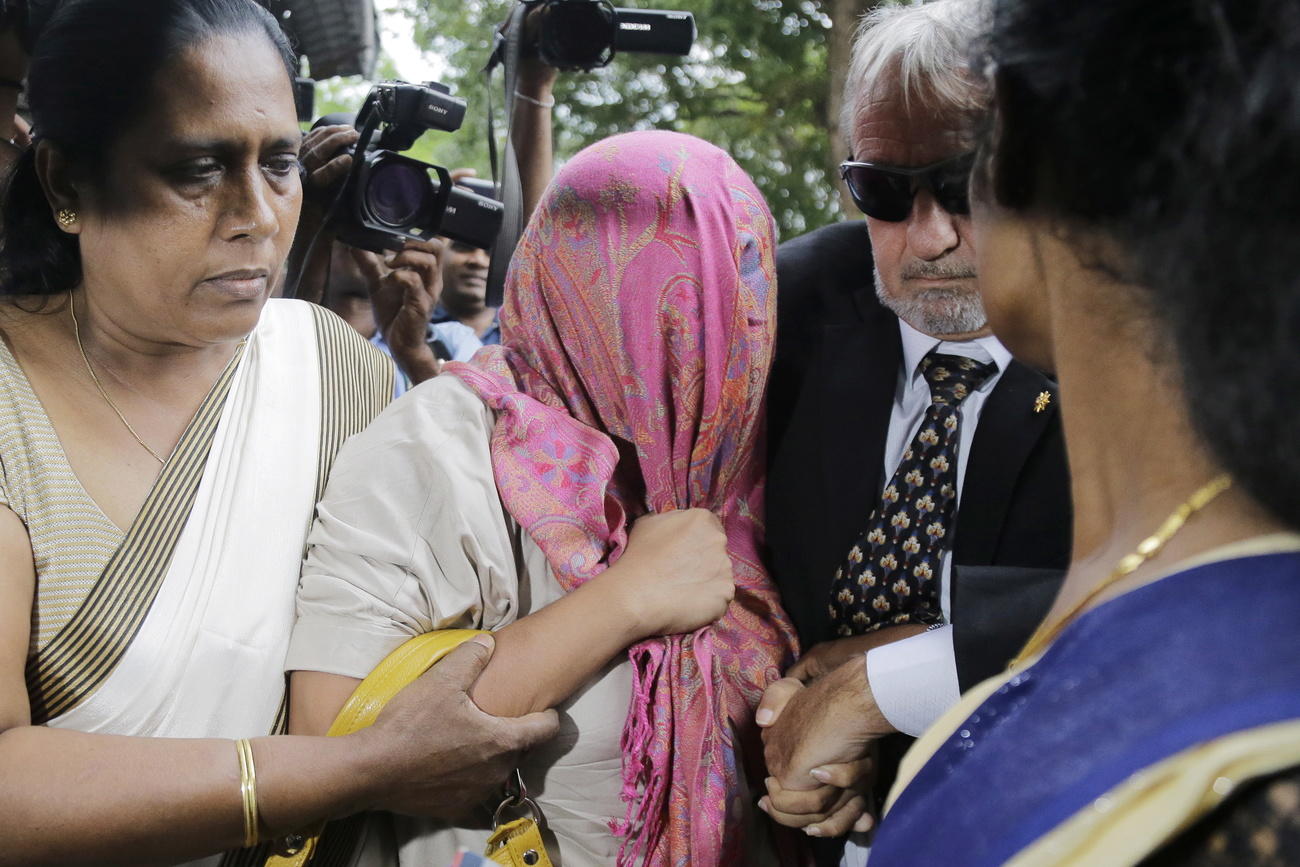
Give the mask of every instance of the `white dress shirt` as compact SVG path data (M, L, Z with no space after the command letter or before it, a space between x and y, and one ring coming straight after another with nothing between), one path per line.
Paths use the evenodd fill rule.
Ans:
M867 675L875 700L885 718L899 731L917 737L960 697L950 625L946 626L874 649L866 654ZM995 363L998 370L959 405L960 428L957 449L957 499L960 504L970 449L981 410L1011 360L1010 352L993 336L960 342L948 342L923 334L900 320L903 360L899 372L884 455L884 479L890 480L902 459L903 452L915 436L931 402L929 386L918 366L930 351L970 357L983 363ZM940 603L945 623L950 619L951 587L951 548L940 557ZM954 531L961 535L960 519Z
M901 732L917 737L960 699L951 626L946 625L873 649L865 654L868 681L877 705L887 721ZM945 341L923 334L899 319L903 357L898 376L884 456L884 479L891 479L931 403L929 386L919 369L920 362L930 351L971 357L983 363L995 362L997 371L958 405L960 428L957 449L957 500L960 505L969 453L982 407L1011 360L1010 352L993 336L958 342ZM840 867L866 867L871 849L863 842L867 835L849 834ZM945 624L950 618L951 588L951 547L941 555L940 602ZM958 536L962 528L958 519L955 532Z

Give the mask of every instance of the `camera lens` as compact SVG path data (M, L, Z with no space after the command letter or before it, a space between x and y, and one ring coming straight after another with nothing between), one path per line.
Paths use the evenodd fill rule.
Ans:
M431 183L425 171L419 167L405 162L385 161L376 165L371 169L365 191L366 206L375 220L388 226L399 228L410 226L421 216L432 193Z

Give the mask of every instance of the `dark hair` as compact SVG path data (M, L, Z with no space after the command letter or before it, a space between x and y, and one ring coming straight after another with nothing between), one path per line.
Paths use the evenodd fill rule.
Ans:
M991 192L1004 207L1043 214L1065 227L1095 231L1119 244L1126 261L1115 264L1120 276L1143 289L1141 301L1175 354L1193 424L1214 455L1250 494L1291 525L1300 525L1300 455L1294 434L1300 418L1300 87L1300 0L1092 0L1070 4L1055 0L996 0L986 44L978 51L975 68L991 71L999 119Z
M0 0L0 31L7 30L11 28L22 28L26 21L26 13L25 4L19 0Z
M42 24L28 71L28 96L35 137L56 144L69 162L92 178L102 178L111 147L145 110L154 77L165 64L186 49L220 33L262 33L282 56L288 77L295 75L295 57L275 18L253 0L64 0ZM37 176L34 144L16 161L5 188L2 209L4 230L0 245L0 294L43 295L68 291L81 281L81 259L76 237L58 230Z

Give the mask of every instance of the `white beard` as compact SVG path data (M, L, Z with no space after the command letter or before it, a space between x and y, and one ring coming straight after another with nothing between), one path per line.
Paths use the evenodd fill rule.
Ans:
M914 328L928 335L938 336L969 333L982 329L988 323L979 292L969 293L936 288L927 289L906 298L895 297L886 291L878 270L874 270L875 289L877 297L885 307Z

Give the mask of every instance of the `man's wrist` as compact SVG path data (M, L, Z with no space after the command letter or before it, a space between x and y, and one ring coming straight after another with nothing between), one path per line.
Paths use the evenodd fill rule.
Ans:
M397 347L390 345L395 361L410 380L413 386L439 375L441 365L428 343L421 341L416 345L408 347Z
M842 697L855 722L855 727L860 727L863 735L874 738L897 731L883 715L877 705L868 677L865 653L861 653L843 663L827 677L827 686L835 695Z
M558 76L558 71L543 62L537 57L526 57L521 60L519 74L516 80L516 89L524 94L540 99L551 97L554 83Z

